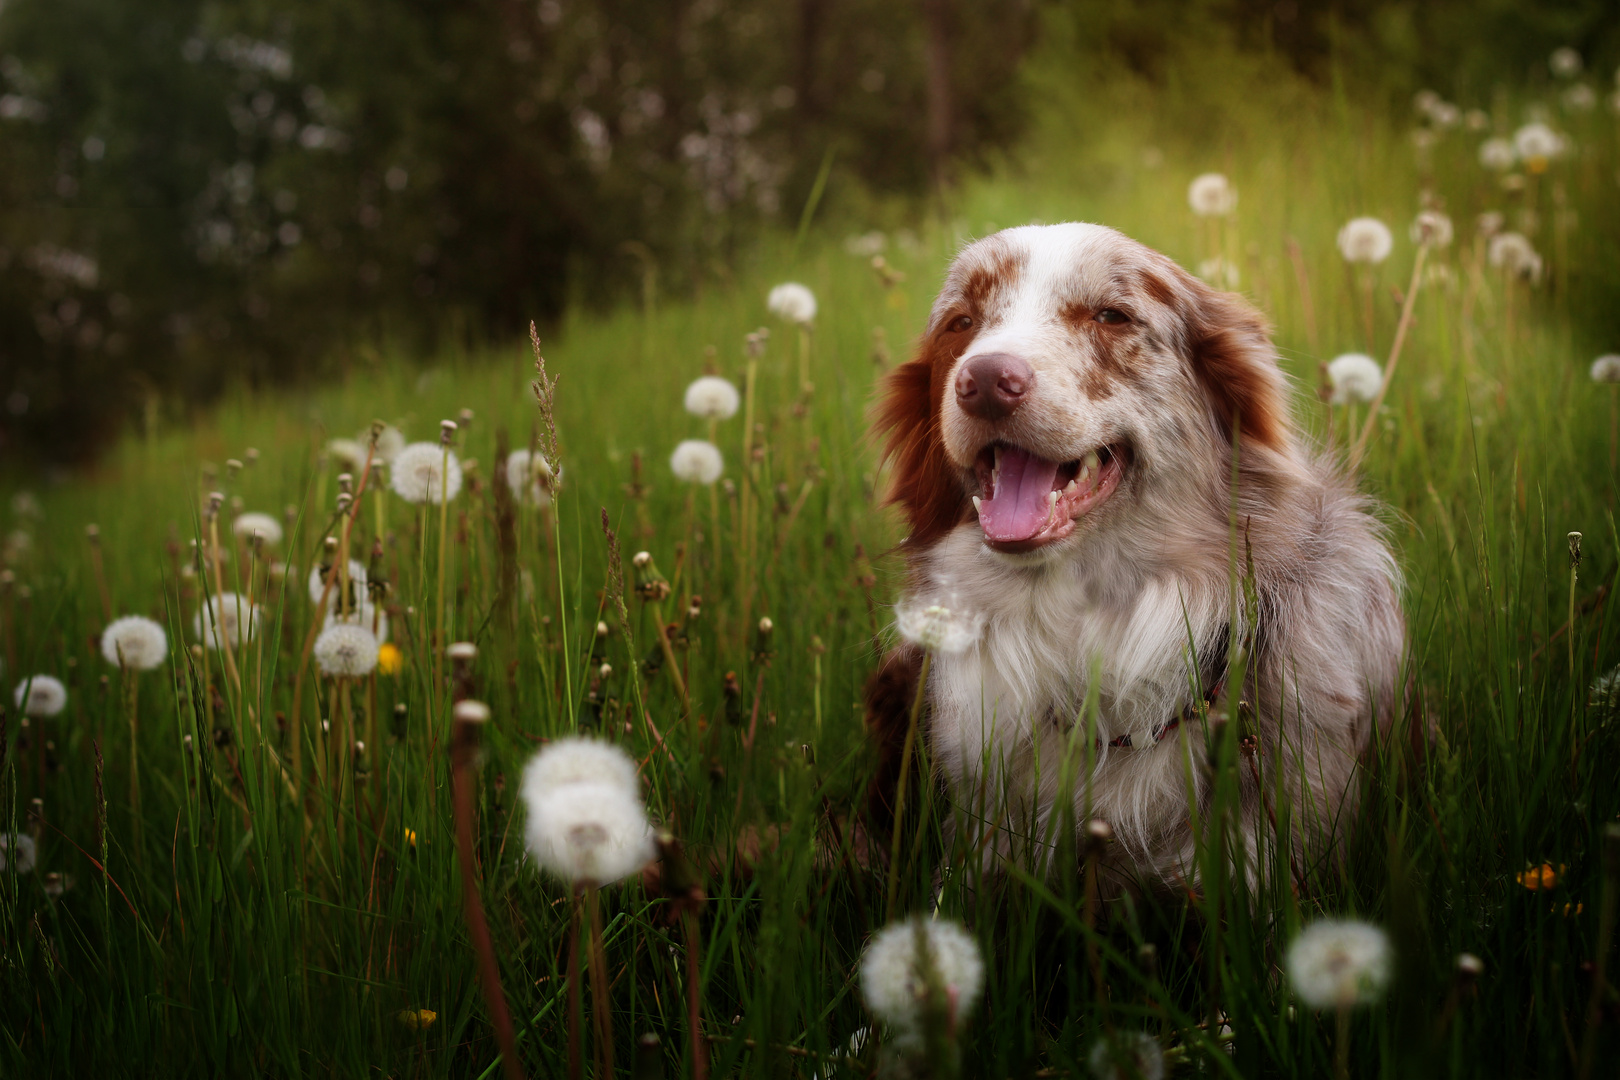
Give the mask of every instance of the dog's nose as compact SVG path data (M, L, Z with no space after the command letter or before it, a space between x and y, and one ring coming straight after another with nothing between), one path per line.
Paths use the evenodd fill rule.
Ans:
M1034 372L1026 361L1014 355L1003 353L991 353L975 357L962 366L955 381L955 394L959 406L970 415L986 420L998 420L1009 416L1022 402L1034 385Z

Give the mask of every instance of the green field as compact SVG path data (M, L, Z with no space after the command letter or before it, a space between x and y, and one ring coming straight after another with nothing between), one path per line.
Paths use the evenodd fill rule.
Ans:
M1378 751L1345 860L1292 889L1283 865L1250 897L1222 870L1218 805L1200 894L1087 904L1081 875L991 877L943 891L942 914L967 917L987 960L986 998L959 1036L963 1076L1082 1076L1101 1032L1142 1029L1158 1040L1175 1075L1326 1076L1342 1062L1355 1076L1613 1075L1620 1003L1604 965L1620 893L1620 849L1603 856L1603 827L1620 817L1620 705L1589 688L1620 661L1610 599L1620 562L1614 517L1617 391L1588 376L1593 358L1620 345L1588 337L1615 260L1616 116L1560 105L1558 90L1481 102L1487 129L1443 128L1419 147L1409 117L1390 124L1339 94L1294 85L1259 66L1227 72L1219 91L1079 88L1038 67L1051 92L1024 150L924 214L874 204L888 276L845 247L848 222L768 238L729 268L733 284L643 310L575 311L542 343L555 388L561 481L551 508L519 507L504 534L496 450L544 438L522 326L502 348L414 357L356 347L339 382L302 393L238 391L193 425L130 438L94 470L5 503L9 572L0 591L7 696L0 830L37 839L33 872L0 872L0 1072L4 1075L490 1076L501 1068L460 895L448 749L453 682L443 643L476 642L469 689L492 710L476 771L476 875L528 1074L567 1076L569 893L525 859L518 775L541 741L582 728L622 743L641 763L648 810L682 841L703 875L697 987L712 1076L870 1075L882 1056L871 1039L856 1061L829 1062L869 1020L855 978L863 944L890 919L930 908L945 805L927 792L892 890L878 859L850 850L872 756L861 731L860 686L888 640L902 567L865 414L878 378L906 354L952 253L965 239L1026 221L1090 220L1114 225L1192 268L1218 256L1271 321L1303 425L1341 450L1368 410L1319 400L1320 364L1345 351L1388 359L1418 250L1407 228L1427 197L1451 216L1457 238L1427 254L1408 335L1360 468L1363 488L1380 500L1406 575L1411 683L1422 708ZM315 612L304 583L338 524L339 466L324 449L381 419L421 441L469 410L455 443L469 480L446 510L409 505L371 477L351 519L349 549L381 576L400 670L338 685L303 660ZM607 1027L619 1073L690 1076L686 935L668 900L634 880L601 890L606 986L585 985L585 1071L596 1074ZM1387 999L1348 1018L1295 1005L1280 960L1299 927L1322 915L1355 915L1387 928L1397 959ZM690 488L670 475L671 449L709 429L681 408L684 387L709 369L746 388L756 428L721 420L722 485ZM231 656L193 648L196 608L221 586L265 600L265 631ZM102 659L96 640L111 615L147 614L169 627L170 664L128 677ZM1575 151L1493 173L1478 162L1481 142L1517 130L1537 105ZM1475 218L1490 210L1527 235L1546 263L1534 284L1492 266ZM1366 214L1392 227L1394 252L1376 268L1348 266L1334 244L1343 222ZM36 672L67 683L67 709L22 728L9 688ZM766 291L784 279L810 285L821 310L805 339L766 312ZM1204 171L1226 172L1240 196L1229 218L1195 217L1186 185ZM255 554L228 534L237 506L291 522L281 546ZM644 549L672 593L655 599L630 556ZM689 704L684 706L656 629L669 622ZM221 564L210 563L209 493L218 491ZM1455 975L1463 951L1484 959L1476 982ZM1578 574L1567 555L1570 532L1584 534ZM762 326L770 335L753 359L745 336Z

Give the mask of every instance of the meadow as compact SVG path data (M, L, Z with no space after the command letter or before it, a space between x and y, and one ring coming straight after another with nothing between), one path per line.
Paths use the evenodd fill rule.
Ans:
M1386 119L1336 93L1270 84L1262 68L1229 72L1219 96L1115 86L1106 101L1056 84L1025 150L925 214L874 203L872 232L808 226L741 254L724 288L604 314L579 305L538 344L554 388L554 424L543 415L530 342L419 358L357 344L340 381L301 394L239 391L195 424L133 435L89 476L7 492L0 611L7 693L0 784L6 867L0 874L0 1066L6 1075L496 1076L503 1068L457 856L456 778L468 782L474 877L524 1073L570 1076L570 967L583 968L579 1072L643 1077L900 1075L861 997L858 964L873 933L913 912L965 919L985 958L985 993L934 1070L970 1076L1133 1076L1132 1064L1091 1061L1098 1040L1145 1031L1155 1047L1135 1075L1610 1076L1620 1050L1609 956L1620 893L1620 743L1620 645L1609 615L1620 555L1614 518L1619 384L1595 381L1587 303L1614 264L1613 202L1620 151L1608 73ZM894 866L858 824L873 756L861 729L860 689L893 631L902 564L865 413L881 374L905 357L951 254L965 239L1016 223L1072 219L1109 223L1251 299L1271 318L1303 426L1342 456L1366 427L1359 481L1380 503L1405 574L1413 705L1370 755L1362 806L1340 859L1295 873L1273 858L1255 894L1223 868L1225 792L1209 817L1197 889L1098 902L1081 873L937 876L947 804L925 787ZM574 732L616 742L637 760L648 812L685 854L594 893L595 920L525 853L524 765L544 743ZM1300 929L1326 915L1382 926L1396 958L1386 996L1363 1009L1313 1009L1294 997L1283 956ZM392 647L368 674L334 679L311 656L333 589L308 589L311 569L347 563L360 561ZM454 499L409 503L363 442L374 420L436 448L447 419L464 480ZM163 624L169 658L146 673L107 663L98 640L111 619L136 613ZM259 633L215 650L192 623L207 599L229 591L261 605ZM1371 354L1390 376L1380 401L1327 402L1325 363L1350 352ZM744 403L725 420L689 415L682 393L704 373L732 381ZM677 480L669 458L682 439L713 439L725 468L714 485ZM1394 235L1387 258L1349 263L1336 238L1359 216L1379 218ZM67 703L55 716L24 716L10 688L37 674L61 679ZM545 451L545 500L503 486L506 450ZM768 311L768 290L789 279L812 289L819 310L803 328ZM1493 169L1480 150L1540 117L1562 144L1522 145ZM1195 214L1188 184L1207 171L1228 177L1236 206ZM285 535L272 545L232 531L242 512L269 513ZM1452 236L1421 244L1408 228L1422 209L1445 213ZM488 722L456 726L455 702L483 702ZM1071 866L1086 864L1085 836L1064 839ZM1121 117L1174 115L1164 131Z

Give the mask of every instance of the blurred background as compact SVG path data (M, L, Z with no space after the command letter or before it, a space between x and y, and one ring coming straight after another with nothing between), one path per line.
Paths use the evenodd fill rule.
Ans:
M769 241L904 230L948 216L964 183L1036 167L1060 129L1075 187L1121 182L1166 146L1218 163L1239 131L1262 127L1308 97L1408 124L1418 90L1487 109L1496 93L1551 82L1550 51L1571 45L1584 57L1609 120L1620 52L1620 6L1604 1L1429 0L975 3L968 0L476 0L447 4L386 0L2 0L0 25L0 469L24 471L89 465L122 434L182 423L234 385L268 386L331 377L368 364L517 339L532 317L547 331L568 312L649 305L722 287ZM1615 326L1617 257L1571 288L1576 316Z

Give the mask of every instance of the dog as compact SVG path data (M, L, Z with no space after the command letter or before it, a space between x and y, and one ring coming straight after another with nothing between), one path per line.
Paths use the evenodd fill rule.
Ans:
M871 815L886 826L913 715L948 805L947 847L992 869L1006 859L1048 875L1064 813L1107 821L1115 840L1101 859L1114 888L1196 889L1194 824L1210 806L1218 738L1237 745L1239 868L1255 883L1271 836L1298 876L1336 848L1356 810L1359 762L1375 729L1394 714L1405 642L1400 573L1381 524L1332 456L1305 446L1290 411L1289 392L1263 317L1238 295L1215 290L1162 255L1106 226L1073 223L1008 229L966 246L951 264L914 357L885 376L873 418L891 478L887 499L904 511L907 578L898 621L910 638L889 650L866 686L866 723L880 750Z

